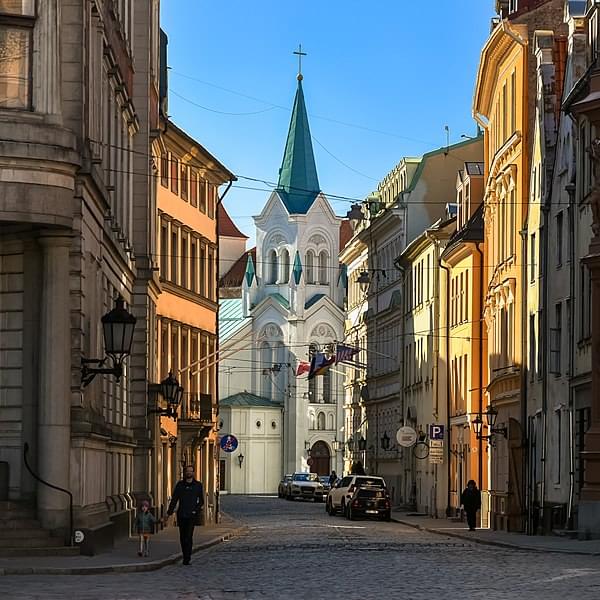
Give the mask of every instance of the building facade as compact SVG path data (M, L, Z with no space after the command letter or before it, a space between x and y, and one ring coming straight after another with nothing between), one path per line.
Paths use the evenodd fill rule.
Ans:
M180 479L185 464L196 466L196 476L203 484L205 492L205 522L214 522L217 514L218 452L216 427L218 410L217 383L217 293L218 255L217 220L220 185L235 180L234 175L196 141L170 121L164 120L156 160L160 168L158 191L157 243L161 293L157 302L155 354L157 358L156 383L162 382L171 373L184 388L178 419L156 413L154 431L157 437L155 474L157 478L155 503L161 513L165 512L175 483ZM158 410L165 401L157 397L156 401Z

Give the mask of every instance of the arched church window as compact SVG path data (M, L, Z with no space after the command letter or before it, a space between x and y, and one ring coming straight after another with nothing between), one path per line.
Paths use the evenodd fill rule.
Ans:
M323 403L331 403L331 373L328 369L322 376L323 394Z
M272 397L272 375L273 359L271 346L265 342L261 345L260 352L261 378L261 394L264 398L271 399Z
M309 415L309 428L313 430L316 428L316 422L315 415L312 411Z
M267 283L273 284L277 282L278 274L278 258L276 250L273 249L269 251L268 256L267 267L268 271L267 276Z
M334 416L333 414L329 414L328 417L328 430L331 430L329 431L335 430L334 421Z
M328 284L328 276L329 264L328 256L327 252L324 250L319 253L319 284Z
M281 254L281 276L279 282L284 284L289 282L290 276L290 255L288 250L284 248Z
M326 417L324 412L319 412L317 418L317 429L320 430L325 430L326 428Z
M310 284L315 283L315 254L312 250L308 250L306 254L305 269L306 267L306 283Z

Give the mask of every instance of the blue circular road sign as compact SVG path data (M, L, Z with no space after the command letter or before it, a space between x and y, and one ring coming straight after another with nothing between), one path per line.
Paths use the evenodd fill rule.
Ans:
M222 450L229 453L233 452L237 449L238 445L238 441L236 437L230 434L222 436L220 442L220 446Z

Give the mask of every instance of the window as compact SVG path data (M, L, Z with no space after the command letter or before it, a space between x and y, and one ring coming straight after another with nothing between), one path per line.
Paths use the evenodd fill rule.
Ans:
M555 411L555 418L556 428L555 433L556 437L555 442L556 451L555 470L554 483L558 485L561 481L561 466L562 444L562 412L560 408Z
M536 270L536 234L532 233L530 237L530 281L532 284L535 280Z
M172 283L177 283L177 270L178 248L178 235L177 231L174 227L171 234L171 275L170 279Z
M206 187L207 183L205 180L201 179L199 181L199 207L201 212L206 214L207 210L207 191Z
M179 168L178 163L178 159L171 154L171 190L174 194L178 194L178 170Z
M331 374L329 370L328 370L322 375L323 395L323 403L331 403Z
M516 71L513 71L511 75L511 103L510 120L511 118L510 127L510 134L515 133L516 129L516 96L517 98L516 89Z
M326 420L325 413L323 412L319 412L317 418L317 426L318 430L325 430L326 428Z
M181 247L181 286L187 289L188 285L187 277L188 273L188 263L187 265L188 257L188 235L182 232Z
M535 314L530 314L529 319L529 362L530 379L533 381L535 376L537 355L536 352L536 343L537 341L535 331Z
M31 83L33 44L33 30L35 22L35 0L0 0L0 109L31 109Z
M558 376L561 372L561 346L562 342L561 338L562 330L562 304L558 302L555 306L555 327L550 330L550 372Z
M580 264L580 268L579 279L580 277L579 287L580 291L578 300L579 302L579 316L580 320L579 325L579 340L587 340L591 335L591 306L592 296L590 274L588 267L584 264Z
M213 248L209 247L208 250L207 263L207 278L208 276L207 288L208 292L207 297L211 300L215 300L215 283L216 285L215 276L215 253Z
M208 182L208 194L207 198L208 204L208 217L212 219L215 214L215 206L217 193L217 186Z
M328 256L327 252L323 250L319 254L319 284L328 284Z
M283 249L281 255L281 273L280 282L285 284L289 282L290 276L290 255L288 249Z
M199 291L201 296L206 297L206 288L207 254L207 249L205 244L201 242L200 248L199 275L200 283L199 287Z
M194 170L190 170L190 202L193 207L198 207L198 178L197 174Z
M160 161L160 165L161 185L166 188L170 187L169 186L169 166L168 153L161 154Z
M161 224L160 243L160 274L161 278L165 280L167 279L168 259L168 225L165 223Z
M306 254L306 283L310 284L315 283L315 255L312 250L308 250Z
M197 261L197 246L198 242L194 239L192 239L190 249L190 288L192 292L196 293L198 288L197 283L198 270Z
M180 178L181 198L187 201L188 197L188 181L187 166L182 161L180 164Z
M563 213L561 210L556 216L556 230L557 234L556 243L556 261L557 267L561 267L563 260Z
M267 267L268 271L266 279L268 284L273 284L277 283L278 273L278 259L276 249L271 249L268 254L268 259L266 267Z

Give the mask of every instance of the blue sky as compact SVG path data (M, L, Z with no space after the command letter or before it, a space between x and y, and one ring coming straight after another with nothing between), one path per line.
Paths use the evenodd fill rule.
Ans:
M417 156L446 144L445 124L450 128L450 141L459 141L461 134L474 134L476 127L471 116L471 101L480 51L488 35L494 0L374 0L368 3L351 0L306 0L302 2L271 0L212 2L205 0L168 0L162 2L162 27L169 36L169 115L236 174L274 182L280 166L296 87L297 59L292 53L300 43L308 55L303 59L304 89L317 164L321 188L325 193L363 199L403 156ZM258 214L270 194L266 185L241 179L224 200L228 211L245 234L253 236L252 215ZM351 203L337 200L331 203L338 214L345 214ZM242 187L260 187L263 191L247 190Z

